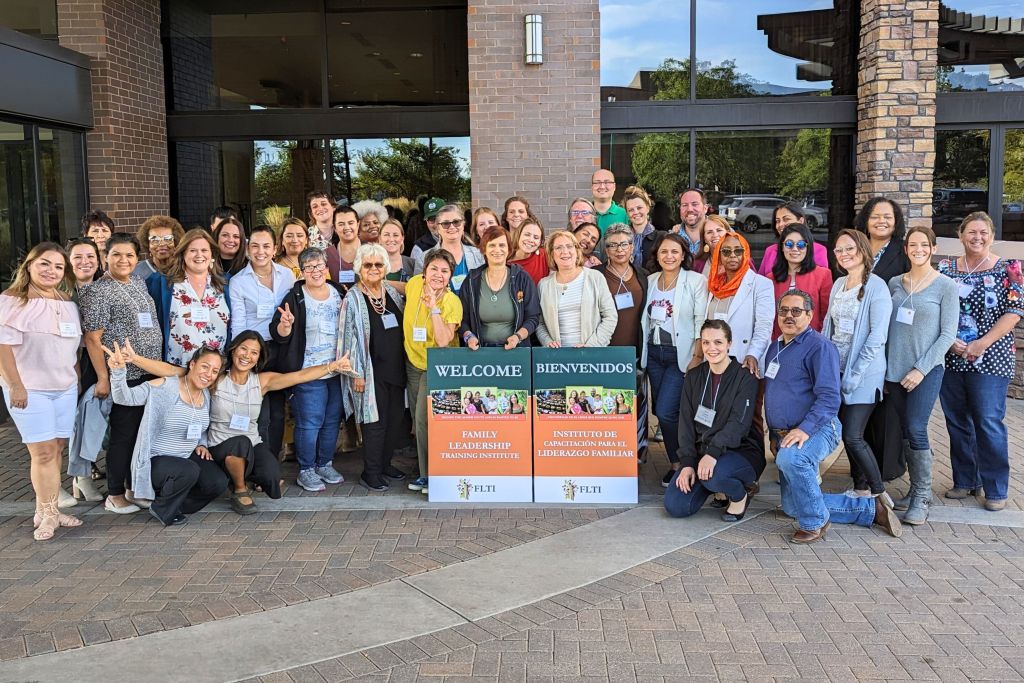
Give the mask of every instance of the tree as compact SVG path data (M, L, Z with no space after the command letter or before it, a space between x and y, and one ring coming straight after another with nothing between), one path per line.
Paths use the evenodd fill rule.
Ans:
M796 198L802 197L812 190L822 190L827 187L829 171L829 150L831 129L801 129L795 138L787 142L780 156L778 168L778 177L782 183L780 194Z
M469 178L463 175L455 147L434 145L433 141L388 139L382 148L360 152L356 157L352 180L353 194L359 197L397 197L414 198L420 195L440 196L453 201L468 201L470 187Z
M292 173L290 149L294 143L283 141L275 141L270 143L274 151L268 152L258 147L255 148L255 177L256 205L261 206L280 204L288 204L288 199L290 194Z
M961 188L965 187L987 189L988 181L989 139L987 130L954 130L937 132L937 153L934 180L935 187L946 187Z
M1004 162L1004 194L1010 202L1024 202L1024 129L1013 129L1006 131Z

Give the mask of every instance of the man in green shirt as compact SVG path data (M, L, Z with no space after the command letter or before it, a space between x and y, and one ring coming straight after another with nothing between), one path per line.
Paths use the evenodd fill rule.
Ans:
M596 222L602 235L608 226L617 223L629 224L628 218L624 209L613 201L616 188L615 178L611 171L604 169L600 169L592 175L592 190L593 202L597 212Z

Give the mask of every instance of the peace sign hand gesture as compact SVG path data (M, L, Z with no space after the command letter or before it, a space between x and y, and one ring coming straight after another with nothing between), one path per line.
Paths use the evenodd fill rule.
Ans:
M108 358L107 362L109 369L114 370L124 369L126 366L126 361L122 352L120 345L115 342L113 352L105 346L100 346Z
M295 316L290 310L290 305L286 302L283 308L279 307L277 309L280 314L280 323L291 327L295 320Z

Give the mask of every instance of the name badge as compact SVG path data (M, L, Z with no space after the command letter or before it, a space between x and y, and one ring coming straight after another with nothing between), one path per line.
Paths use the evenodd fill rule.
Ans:
M392 329L398 327L398 323L397 318L393 313L389 312L385 312L381 317L382 324L385 330Z
M634 306L634 302L631 292L623 292L615 295L615 301L617 310L622 310L631 308Z
M339 273L339 282L342 284L351 284L355 282L355 275L354 271L350 270L340 270Z
M236 414L232 414L229 426L231 430L240 431L248 431L250 424L250 419L248 415Z
M959 298L966 298L970 295L973 290L973 285L966 283L959 283L958 288Z
M696 422L706 426L711 427L715 418L716 410L703 406L699 406L696 413L695 418Z
M260 303L257 307L257 318L262 320L269 318L273 315L274 309L274 305L267 303L269 304Z
M197 423L193 423L188 425L186 434L186 438L190 440L200 440L202 433L202 425Z
M667 318L667 309L663 307L659 306L655 306L651 308L650 315L651 319L656 322L664 322Z
M139 312L137 317L138 321L138 324L141 329L149 329L154 327L153 317L151 313L147 311L143 312Z
M193 323L210 323L210 310L203 306L192 306L190 309L190 318Z
M774 379L776 376L780 368L780 364L776 361L771 361L765 371L764 376L767 378Z
M854 330L854 320L846 318L839 318L838 323L838 330L846 334L853 334Z
M413 327L413 341L420 342L427 342L427 331L426 327Z
M68 322L61 322L59 325L59 333L62 338L72 338L78 336L78 331L74 323Z
M914 309L903 307L897 309L896 321L901 323L909 325L913 324L915 313Z
M716 312L714 318L717 320L727 321L728 319L728 313L726 312Z
M328 319L323 319L319 321L318 330L319 328L320 333L330 335L336 334L337 330L337 326L336 321Z

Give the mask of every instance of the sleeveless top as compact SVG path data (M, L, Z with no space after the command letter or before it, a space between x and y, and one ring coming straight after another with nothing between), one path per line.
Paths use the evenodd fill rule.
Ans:
M238 385L231 380L230 375L226 375L221 379L212 395L208 440L211 448L233 437L243 435L248 436L253 446L260 444L261 440L258 430L258 420L261 410L263 397L258 373L250 372L245 385ZM243 418L248 420L247 427L240 427ZM233 416L235 420L234 429L232 425Z

